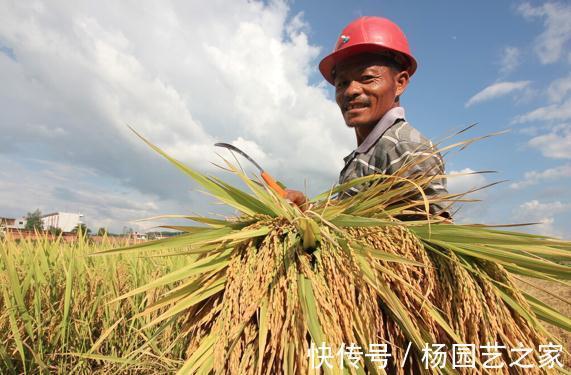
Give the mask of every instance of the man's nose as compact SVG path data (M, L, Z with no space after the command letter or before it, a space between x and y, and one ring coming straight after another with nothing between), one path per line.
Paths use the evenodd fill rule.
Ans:
M346 98L347 97L352 98L357 96L361 94L362 92L362 88L359 82L358 82L354 80L350 82L349 83L345 91Z

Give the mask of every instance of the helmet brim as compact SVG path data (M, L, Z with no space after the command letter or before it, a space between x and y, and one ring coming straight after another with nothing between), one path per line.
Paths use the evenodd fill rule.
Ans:
M379 53L388 51L402 55L408 62L406 69L411 77L417 69L417 62L411 55L389 48L370 43L359 43L338 50L333 52L321 60L319 64L319 69L324 78L331 84L334 85L333 68L341 61L353 56L363 53Z

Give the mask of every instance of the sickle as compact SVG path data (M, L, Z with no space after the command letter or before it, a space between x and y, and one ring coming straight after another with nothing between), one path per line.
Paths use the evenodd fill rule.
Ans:
M286 192L276 181L273 177L269 174L256 162L247 154L243 151L238 148L237 147L227 143L216 143L215 146L226 148L230 150L238 153L244 157L248 160L258 168L264 181L275 191L282 197L286 197Z

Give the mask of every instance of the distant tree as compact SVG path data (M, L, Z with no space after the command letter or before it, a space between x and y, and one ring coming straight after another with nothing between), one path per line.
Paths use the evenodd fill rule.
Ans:
M25 229L28 230L43 230L43 224L41 218L42 214L40 210L38 209L37 209L33 212L28 212L26 216L26 222Z
M77 225L72 229L72 233L79 233L81 230L81 234L84 236L88 235L91 233L91 229L87 228L87 225L82 223Z
M49 230L48 228L48 233L49 233L55 236L59 236L62 232L62 229L57 227L50 226Z
M108 232L106 228L102 227L100 227L97 232L97 235L100 236L104 236L108 234Z
M123 235L131 235L133 232L133 228L125 226L123 228Z

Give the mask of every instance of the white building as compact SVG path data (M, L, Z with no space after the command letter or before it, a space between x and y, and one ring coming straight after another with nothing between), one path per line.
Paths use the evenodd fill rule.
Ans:
M8 228L13 229L24 229L26 225L26 218L23 217L19 218L12 218L0 217L0 227Z
M132 239L145 241L148 240L148 235L145 233L133 232L131 235L131 237Z
M41 216L43 227L46 230L52 227L61 229L64 232L71 232L78 224L82 224L82 219L83 215L76 213L57 212Z

